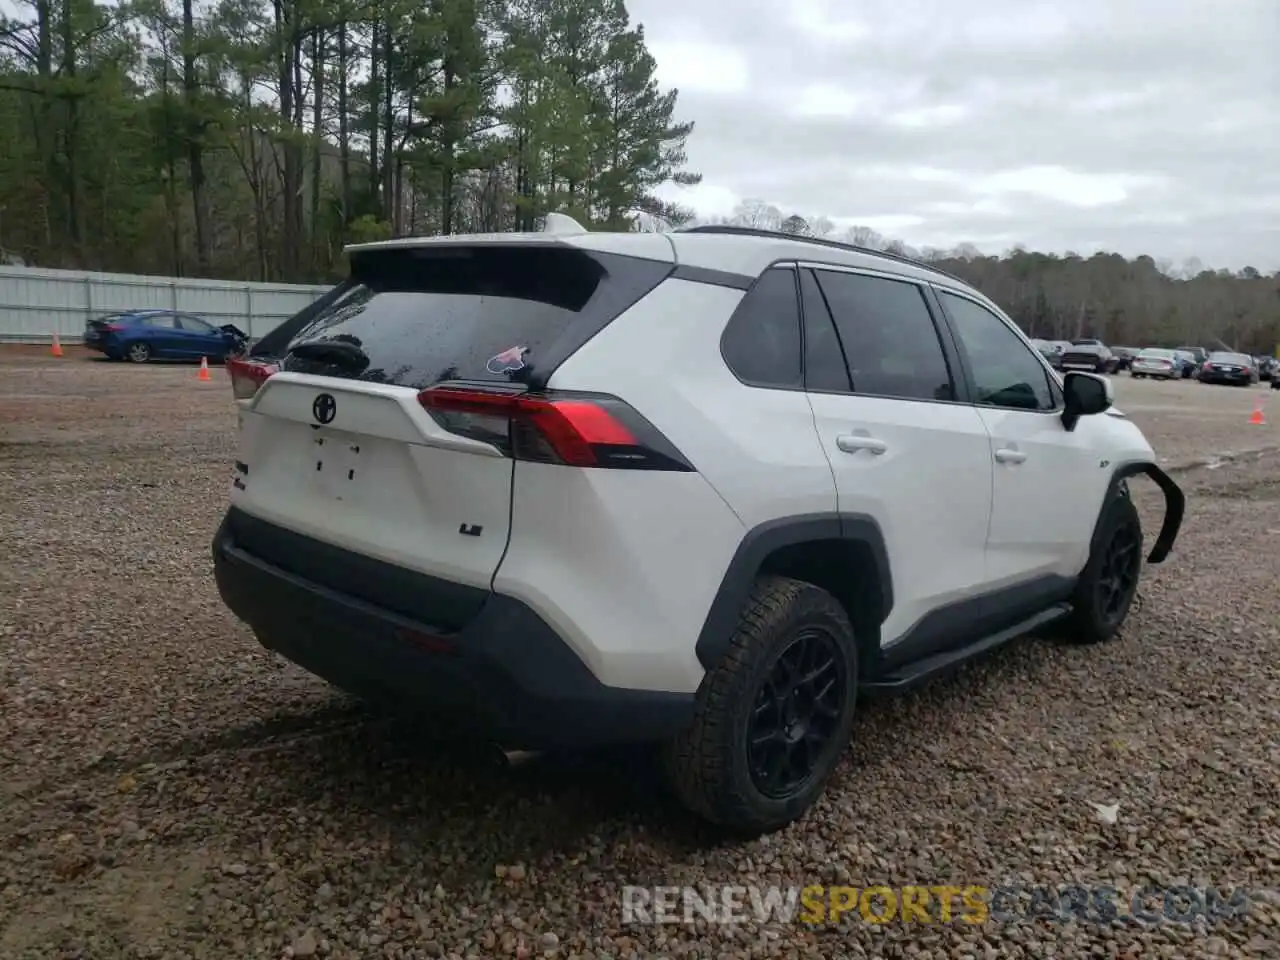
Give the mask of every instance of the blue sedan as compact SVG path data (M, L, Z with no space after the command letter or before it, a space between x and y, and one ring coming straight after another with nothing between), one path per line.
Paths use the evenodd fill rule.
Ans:
M110 314L87 322L83 337L83 345L115 360L126 359L140 364L154 359L192 360L204 358L214 362L220 362L243 351L248 337L233 325L215 326L197 316L170 310L139 310Z

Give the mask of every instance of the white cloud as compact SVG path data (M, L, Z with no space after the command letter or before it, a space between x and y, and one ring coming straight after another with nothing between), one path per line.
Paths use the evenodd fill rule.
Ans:
M939 104L906 110L890 115L887 121L896 126L910 128L926 128L951 126L964 120L970 112L966 106L959 104Z
M791 25L811 37L815 42L825 45L847 45L870 37L875 31L865 23L849 15L850 5L831 3L822 0L792 0L787 10L788 21Z
M1089 175L1077 173L1059 166L1039 166L1003 171L987 177L975 185L975 191L988 194L1024 193L1065 204L1083 207L1096 207L1121 203L1130 196L1126 183L1132 183L1134 179L1120 175Z
M784 6L759 0L703 0L694 16L686 0L629 0L633 18L644 23L663 83L680 87L679 117L697 122L689 146L690 166L705 176L701 187L662 191L709 214L726 214L741 197L761 198L785 211L867 225L917 246L962 242L1080 251L1096 243L1131 256L1143 253L1180 260L1194 255L1211 265L1280 269L1276 211L1280 204L1280 6L1276 0L1083 0L1065 5L1053 0L861 0L856 6L834 0L804 0Z
M793 99L794 109L799 116L818 118L847 118L856 115L860 109L866 109L858 93L830 84L819 82L805 86Z
M734 94L748 91L750 87L751 73L746 56L738 51L702 41L688 40L649 41L649 49L658 64L657 72L659 80L664 86L677 88L683 92L700 92L714 94Z

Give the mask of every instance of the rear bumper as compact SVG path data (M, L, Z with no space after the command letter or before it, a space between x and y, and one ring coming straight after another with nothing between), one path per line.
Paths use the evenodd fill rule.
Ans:
M693 720L694 695L614 688L602 685L557 634L532 609L516 599L476 589L479 610L459 628L449 631L310 580L248 552L235 536L238 511L232 507L212 542L215 578L224 603L254 630L260 642L312 673L360 697L425 715L444 731L480 736L509 748L538 749L658 741L678 733ZM409 591L420 580L417 597L440 595L442 583L430 577L398 568L396 581ZM299 535L248 517L259 543L265 531L278 530L282 542L299 547ZM310 542L317 549L308 559L341 553L330 545ZM369 559L350 555L353 583L358 569L369 566ZM421 606L407 596L403 610ZM454 593L473 589L450 584Z
M1199 378L1202 382L1221 384L1248 384L1252 382L1252 377L1245 374L1222 373L1201 371Z
M1096 373L1106 373L1110 368L1109 363L1080 358L1066 358L1061 363L1061 369L1065 372L1074 371Z
M85 337L82 342L86 348L99 352L109 358L120 359L123 355L122 344L113 334L92 339Z

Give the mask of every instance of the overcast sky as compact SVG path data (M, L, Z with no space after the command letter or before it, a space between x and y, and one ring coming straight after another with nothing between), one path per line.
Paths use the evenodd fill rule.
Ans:
M627 0L634 21L643 22L663 85L679 87L679 117L698 124L689 144L690 166L705 175L701 186L665 192L705 215L728 214L741 197L763 198L788 214L825 215L843 227L857 222L916 246L950 247L967 240L992 253L1019 243L1045 251L1146 253L1178 262L1196 255L1208 266L1280 268L1280 0L788 0Z

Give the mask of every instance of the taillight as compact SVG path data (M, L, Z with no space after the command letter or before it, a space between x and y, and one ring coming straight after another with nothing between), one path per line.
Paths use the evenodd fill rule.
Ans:
M453 433L490 443L517 460L597 468L693 471L693 467L657 429L623 401L609 396L565 393L521 394L437 385L419 393L419 402L439 425Z
M270 376L278 372L279 368L276 364L241 358L228 358L224 364L231 379L234 398L239 400L252 398Z
M124 326L117 324L108 324L102 327L103 332L106 332L118 333L124 330Z

